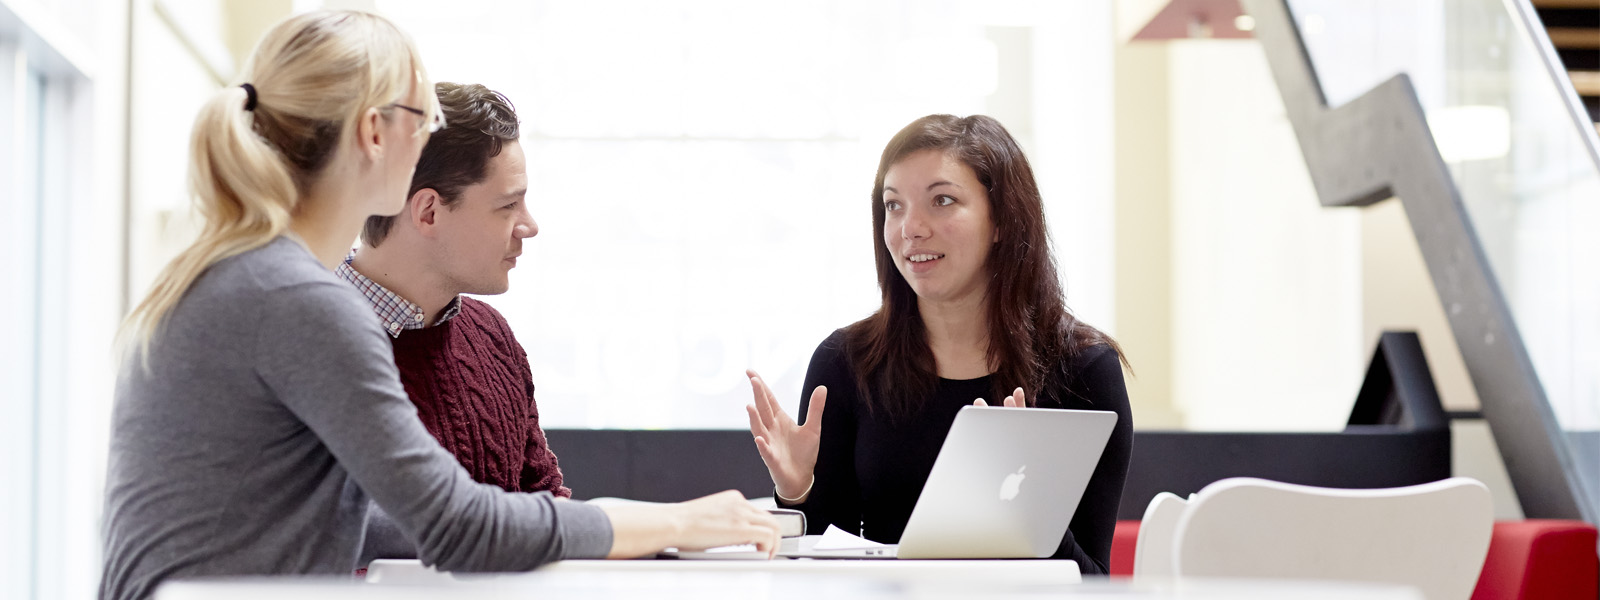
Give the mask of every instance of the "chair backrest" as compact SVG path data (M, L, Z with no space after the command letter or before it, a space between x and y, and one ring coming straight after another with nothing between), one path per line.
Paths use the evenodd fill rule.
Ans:
M1161 492L1151 500L1141 520L1134 552L1133 576L1137 580L1172 577L1174 573L1173 565L1174 537L1179 519L1185 511L1187 503L1184 499L1170 492Z
M1254 577L1386 582L1414 586L1431 600L1465 600L1471 596L1486 555L1494 524L1490 495L1484 484L1469 478L1457 477L1416 486L1384 489L1328 489L1249 478L1226 479L1207 486L1194 497L1179 520L1174 537L1174 570L1177 577Z

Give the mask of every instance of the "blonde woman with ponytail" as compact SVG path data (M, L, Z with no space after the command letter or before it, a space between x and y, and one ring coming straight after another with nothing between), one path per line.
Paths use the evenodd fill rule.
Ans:
M106 488L105 555L100 596L112 600L146 598L165 579L256 574L349 574L355 569L371 499L390 515L426 562L444 570L525 570L562 558L634 557L672 546L688 549L749 542L771 553L777 548L776 522L732 491L675 505L597 507L553 498L549 493L517 494L476 483L424 429L397 376L388 340L363 297L329 272L348 251L368 216L396 214L403 206L414 167L430 132L443 125L433 88L410 39L381 17L359 12L319 11L290 18L267 32L243 69L243 84L216 92L197 117L191 142L190 187L206 224L197 240L170 263L124 325L126 358L117 386Z

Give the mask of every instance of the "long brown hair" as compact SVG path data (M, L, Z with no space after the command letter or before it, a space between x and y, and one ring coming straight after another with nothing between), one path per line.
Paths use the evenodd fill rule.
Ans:
M937 386L937 369L913 291L895 265L882 234L886 218L883 201L885 176L890 167L917 151L939 150L971 167L986 190L998 238L987 258L988 362L999 367L992 377L994 404L1020 386L1028 392L1028 405L1035 405L1048 383L1060 381L1064 361L1095 345L1108 344L1121 356L1120 347L1109 336L1076 318L1067 308L1047 230L1040 195L1030 165L1019 145L997 120L981 115L959 118L949 115L932 115L916 120L898 132L883 151L872 191L875 261L883 304L873 315L846 328L846 353L857 376L858 391L871 410L885 410L892 418L909 414Z

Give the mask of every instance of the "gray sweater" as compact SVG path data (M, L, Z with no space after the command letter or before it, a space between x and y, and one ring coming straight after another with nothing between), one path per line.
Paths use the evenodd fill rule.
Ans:
M514 494L477 482L424 430L398 379L389 342L368 304L355 289L334 277L299 242L280 237L265 246L216 263L196 281L150 341L147 371L135 354L123 367L117 384L107 479L104 531L105 555L100 594L104 600L144 598L164 579L249 574L351 574L361 551L370 496L416 544L421 560L445 570L526 570L557 559L604 557L613 542L609 521L601 509L540 494Z

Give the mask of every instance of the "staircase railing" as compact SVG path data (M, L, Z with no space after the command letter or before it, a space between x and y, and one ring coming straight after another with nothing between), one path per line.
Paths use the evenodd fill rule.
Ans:
M1523 509L1528 517L1600 519L1600 235L1600 153L1594 131L1526 0L1245 0L1321 202L1326 206L1364 206L1396 196L1402 204Z

